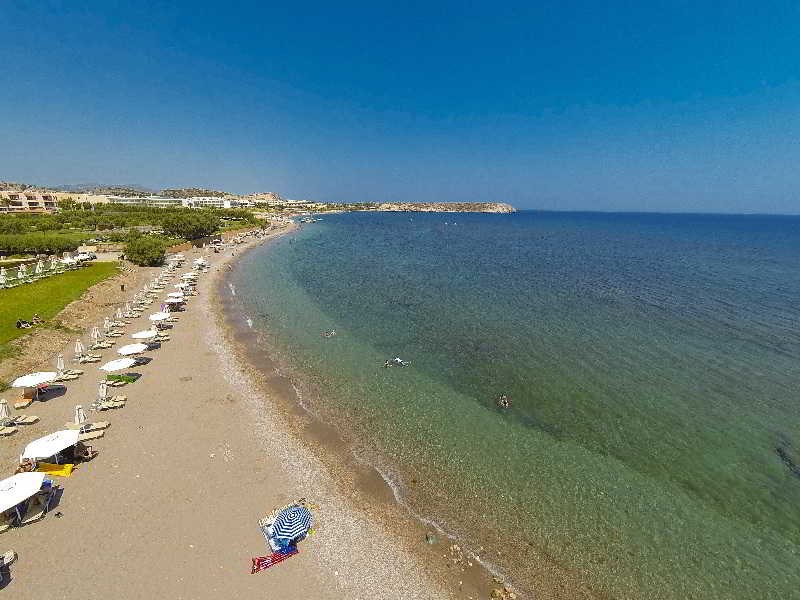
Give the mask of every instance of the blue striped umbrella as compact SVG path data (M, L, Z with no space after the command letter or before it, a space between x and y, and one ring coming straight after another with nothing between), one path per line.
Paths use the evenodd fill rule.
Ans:
M275 538L280 539L292 540L306 534L312 525L312 516L309 510L302 506L293 506L284 510L277 515L273 524L273 534Z

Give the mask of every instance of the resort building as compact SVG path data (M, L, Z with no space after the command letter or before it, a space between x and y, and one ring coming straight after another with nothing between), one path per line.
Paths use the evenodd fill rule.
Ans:
M183 206L191 208L236 208L253 206L253 202L233 198L209 197L191 197L184 200Z
M182 200L179 198L171 198L147 196L148 197L134 197L108 196L109 203L114 204L137 206L147 206L163 208L180 208L182 205Z
M45 192L19 191L0 191L0 213L52 213L58 210L57 198L54 194Z

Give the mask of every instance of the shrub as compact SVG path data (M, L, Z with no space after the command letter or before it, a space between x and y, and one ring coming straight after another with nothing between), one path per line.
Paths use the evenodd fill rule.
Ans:
M165 245L162 240L151 236L134 235L129 237L125 249L125 257L132 262L140 266L157 266L163 263L165 256Z
M210 212L195 210L166 216L162 221L162 228L167 234L186 239L192 240L211 235L216 232L220 225L220 219L214 214Z

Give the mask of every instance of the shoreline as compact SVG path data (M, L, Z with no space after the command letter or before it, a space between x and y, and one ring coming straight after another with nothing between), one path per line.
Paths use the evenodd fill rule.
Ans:
M403 500L404 493L388 469L379 465L377 461L356 457L356 448L333 426L324 422L302 398L305 381L297 380L299 375L276 358L274 349L263 341L269 332L262 329L256 330L243 314L238 298L233 294L232 271L225 271L216 283L215 310L229 354L247 370L255 385L269 402L286 417L286 425L300 443L309 448L331 473L340 491L348 490L366 501L369 506L359 505L356 509L364 511L379 519L390 535L395 536L407 551L425 558L420 562L457 598L486 598L494 588L503 588L505 577L489 562L461 546L461 540L434 521L417 513ZM278 237L292 234L296 227L260 244L250 245L232 259L233 269L241 257L263 245L274 243ZM438 540L432 544L426 543L427 534L433 534Z
M221 255L210 254L211 272L199 278L198 296L192 297L161 348L148 353L149 363L135 368L142 379L118 391L128 397L126 408L102 413L88 412L90 420L108 420L112 425L101 439L90 442L101 454L68 477L56 479L64 491L44 520L5 532L2 542L19 553L7 586L17 598L66 597L184 598L205 599L234 596L296 596L321 599L450 597L420 564L416 556L400 547L381 527L357 509L357 501L338 493L322 463L282 429L282 416L250 385L247 372L229 351L214 310L214 291L232 257L229 249ZM314 505L316 534L303 543L299 556L263 573L250 575L250 558L267 552L256 521L275 507L304 496ZM39 416L41 420L0 441L0 456L10 475L22 448L30 441L63 428L75 404L88 405L95 396L100 373L94 365L81 365L84 374L46 402L37 402L23 412ZM126 325L126 335L149 326L146 314ZM114 349L103 351L103 363L117 355ZM201 252L196 249L185 253L189 262ZM1 394L11 402L17 391ZM60 350L69 358L71 353L68 345Z

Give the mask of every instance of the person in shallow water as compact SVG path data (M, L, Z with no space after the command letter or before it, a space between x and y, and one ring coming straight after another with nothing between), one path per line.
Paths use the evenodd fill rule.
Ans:
M503 394L497 398L496 402L497 406L503 409L507 409L511 407L511 401L506 394Z

